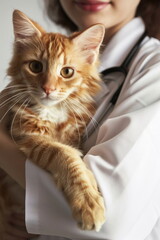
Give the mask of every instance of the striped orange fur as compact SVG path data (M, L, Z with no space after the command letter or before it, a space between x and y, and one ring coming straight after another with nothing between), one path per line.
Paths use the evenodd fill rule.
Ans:
M83 32L74 34L69 37L56 33L47 33L36 23L31 20L24 14L15 9L13 16L13 23L15 36L14 53L8 70L8 74L12 80L4 92L10 98L11 112L12 119L10 128L11 136L28 158L36 164L50 173L58 187L64 194L72 210L74 217L81 228L85 230L100 229L105 220L104 213L105 209L103 199L98 190L97 184L93 175L82 160L82 154L80 150L82 134L83 136L87 124L91 119L95 111L95 104L93 98L99 91L101 79L98 73L98 60L99 48L103 39L104 31L104 27L99 24L93 26Z

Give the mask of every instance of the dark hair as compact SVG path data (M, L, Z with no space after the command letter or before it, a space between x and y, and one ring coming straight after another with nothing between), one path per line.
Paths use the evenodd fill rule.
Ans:
M152 37L156 37L156 38L160 39L160 25L159 27L160 21L160 0L141 0L141 1L137 9L136 16L141 16L144 21L148 35ZM75 25L67 15L61 6L60 1L58 0L44 0L49 18L57 24L67 29L72 32L78 30L77 26Z
M44 2L46 9L48 17L54 22L62 27L63 27L72 32L77 31L78 29L78 28L67 15L61 6L60 1L58 0L44 0Z
M141 0L141 1L137 9L137 13L136 14L137 16L141 16L144 21L146 28L147 31L149 36L154 37L160 39L160 25L159 27L160 21L160 0Z

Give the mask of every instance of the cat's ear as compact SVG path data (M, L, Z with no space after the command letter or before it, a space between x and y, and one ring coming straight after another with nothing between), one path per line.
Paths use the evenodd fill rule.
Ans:
M33 21L28 18L25 14L18 10L14 10L13 15L13 25L15 37L17 40L21 40L25 39L29 37L36 36L40 37L43 31L41 27Z
M74 36L73 41L82 52L86 59L88 63L93 64L91 63L95 62L98 56L100 46L102 42L104 37L105 29L104 25L100 24L95 24L75 37Z

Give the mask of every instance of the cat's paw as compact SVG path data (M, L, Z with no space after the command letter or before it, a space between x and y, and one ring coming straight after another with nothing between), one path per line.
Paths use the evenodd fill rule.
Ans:
M78 197L77 198L74 202L72 206L73 211L73 215L77 222L79 227L83 230L94 230L98 232L101 228L105 221L105 210L104 203L103 199L101 195L97 193L96 194L88 193L87 192Z

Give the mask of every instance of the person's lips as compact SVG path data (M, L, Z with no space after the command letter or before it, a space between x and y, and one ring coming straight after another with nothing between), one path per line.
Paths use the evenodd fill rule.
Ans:
M74 0L74 3L80 8L85 11L95 12L99 11L103 9L108 5L111 4L111 1L107 0L85 0L87 1L83 0Z

